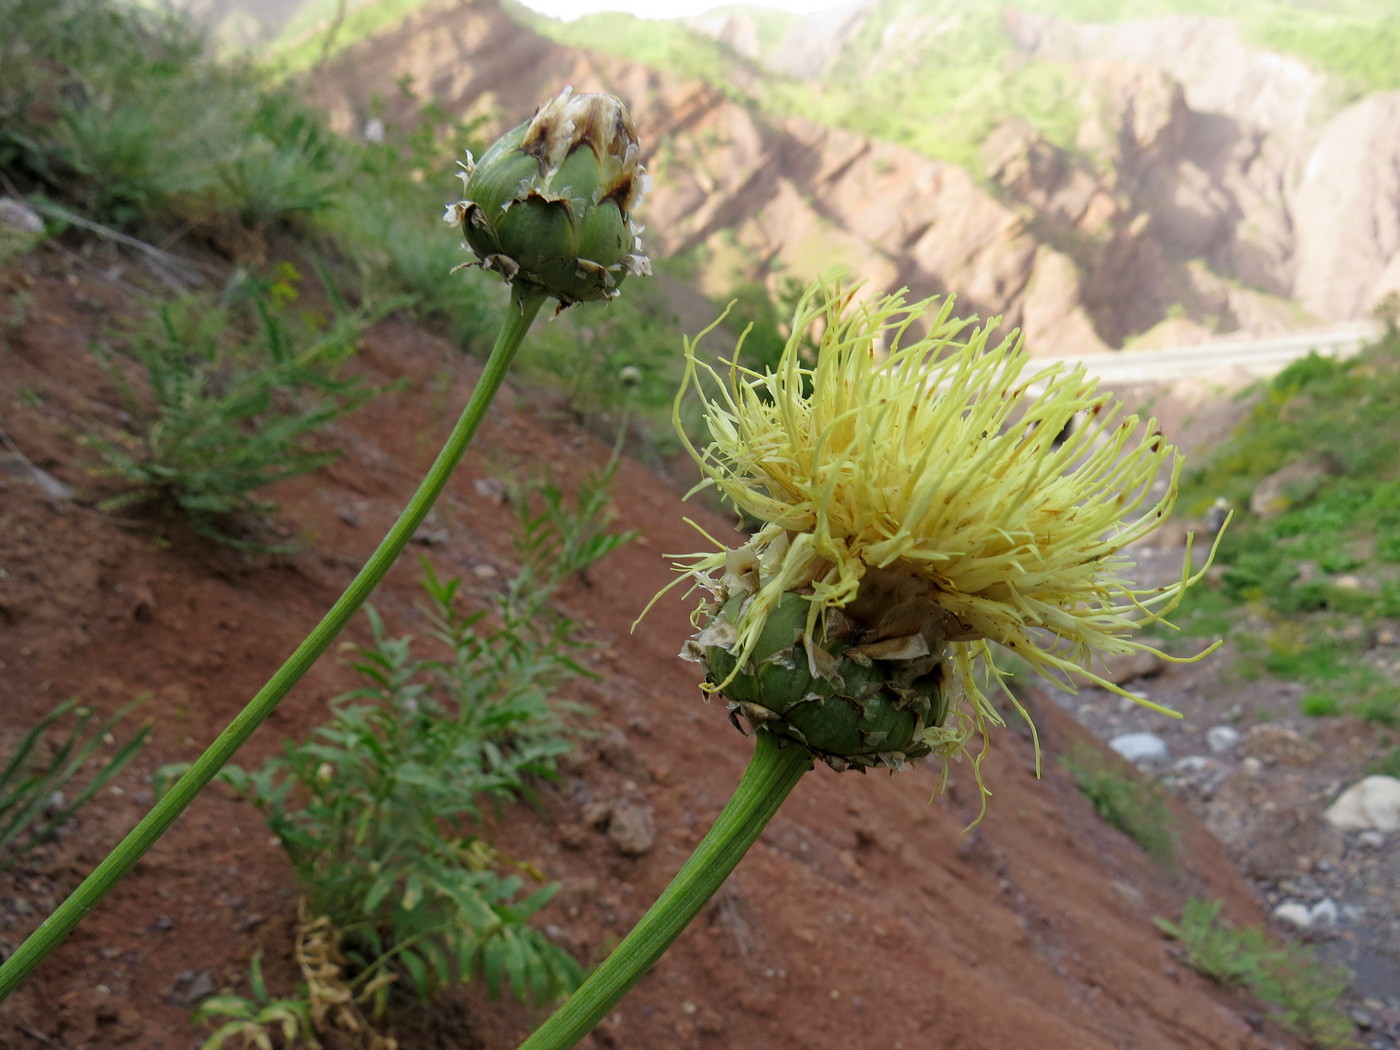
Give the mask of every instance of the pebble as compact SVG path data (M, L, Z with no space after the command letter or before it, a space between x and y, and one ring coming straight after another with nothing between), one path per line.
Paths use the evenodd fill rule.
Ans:
M1146 732L1136 732L1119 735L1110 740L1109 746L1124 759L1135 764L1149 764L1164 763L1169 760L1169 750L1165 741L1155 734Z
M1242 736L1239 732L1230 726L1218 725L1210 728L1206 734L1207 745L1213 753L1222 754L1230 752L1240 744Z
M1286 901L1273 908L1272 915L1275 920L1300 929L1307 929L1312 923L1312 913L1307 905L1296 901Z
M1311 925L1331 926L1336 924L1338 920L1338 908L1336 902L1329 898L1325 898L1313 905L1309 913Z
M613 807L607 830L608 838L616 850L626 856L637 857L649 852L655 843L656 833L650 804L629 802L621 802Z

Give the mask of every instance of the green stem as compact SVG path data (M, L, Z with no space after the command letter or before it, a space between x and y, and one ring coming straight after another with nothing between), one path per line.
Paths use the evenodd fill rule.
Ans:
M478 428L546 295L540 292L523 292L514 284L511 303L482 376L454 428L419 487L383 540L328 613L232 722L135 827L30 937L0 966L0 997L2 1001L143 856L324 652L383 577L425 519Z
M520 1046L519 1050L568 1050L593 1029L631 987L639 981L705 905L764 829L801 777L812 767L811 755L804 747L782 746L770 732L757 731L754 754L733 795L715 823L659 898L632 930L574 994Z

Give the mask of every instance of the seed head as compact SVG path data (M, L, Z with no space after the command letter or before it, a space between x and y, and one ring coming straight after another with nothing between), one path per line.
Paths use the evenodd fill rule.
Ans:
M650 262L640 249L640 231L631 218L649 182L639 161L640 148L632 121L621 101L607 94L575 94L567 87L557 97L542 105L531 119L499 138L476 163L469 152L463 167L464 199L449 205L444 220L461 228L481 267L499 272L506 281L532 285L558 300L561 308L580 302L614 298L626 274L650 274Z

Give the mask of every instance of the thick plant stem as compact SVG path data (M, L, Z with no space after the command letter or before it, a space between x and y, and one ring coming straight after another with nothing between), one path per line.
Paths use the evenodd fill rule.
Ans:
M520 1046L519 1050L568 1050L593 1029L631 987L639 981L705 905L761 833L801 777L812 768L812 757L804 747L784 746L770 732L757 731L754 754L731 798L710 830L659 898L631 931L576 992Z
M133 829L41 926L0 967L0 1000L4 999L143 856L325 651L384 576L425 519L478 428L546 295L539 292L523 292L514 284L511 303L482 376L448 439L418 488L386 536L331 609L233 721Z

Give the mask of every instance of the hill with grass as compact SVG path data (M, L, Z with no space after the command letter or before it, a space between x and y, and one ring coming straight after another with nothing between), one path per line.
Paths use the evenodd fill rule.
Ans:
M917 295L955 290L969 308L1023 328L1033 352L1042 355L1197 342L1228 332L1260 336L1364 317L1400 282L1395 145L1400 105L1384 44L1399 32L1395 13L1360 6L1321 11L1265 0L1218 15L1186 3L966 5L906 0L851 4L808 21L754 7L726 7L689 22L600 15L556 23L507 2L414 3L394 5L308 4L268 47L309 76L314 96L345 132L359 132L374 118L413 123L429 104L503 128L564 84L619 92L636 112L656 185L648 210L650 242L660 256L684 261L707 296L723 300L753 284L780 300L785 286L841 265L882 291L907 286Z

